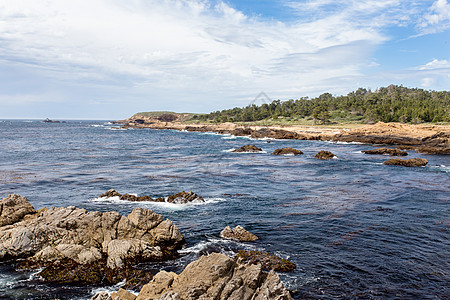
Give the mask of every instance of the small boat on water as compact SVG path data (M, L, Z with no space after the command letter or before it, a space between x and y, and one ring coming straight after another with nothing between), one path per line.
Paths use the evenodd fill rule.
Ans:
M43 122L48 123L60 123L60 121L56 120L52 120L48 118L44 119L46 120L43 120Z

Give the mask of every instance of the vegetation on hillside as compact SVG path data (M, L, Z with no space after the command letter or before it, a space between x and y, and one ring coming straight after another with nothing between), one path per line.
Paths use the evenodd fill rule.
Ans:
M334 96L329 93L325 93L313 99L303 98L296 100L282 101L276 100L271 103L258 106L253 104L243 108L234 108L201 115L194 115L193 119L200 121L217 122L250 122L282 119L288 121L310 120L317 124L327 124L339 122L352 123L398 122L417 124L427 122L450 122L450 91L428 91L416 88L408 88L401 86L390 85L373 91L361 88L344 96Z

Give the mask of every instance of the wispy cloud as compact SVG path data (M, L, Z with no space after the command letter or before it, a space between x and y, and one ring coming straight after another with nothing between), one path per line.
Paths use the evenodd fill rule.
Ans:
M428 12L422 17L422 21L417 25L421 30L421 34L426 34L444 31L450 28L450 4L445 0L436 0L428 10Z
M416 2L396 0L342 1L317 0L311 1L286 1L285 5L298 16L296 20L287 22L250 17L224 2L201 0L133 0L64 1L4 0L0 2L0 68L16 75L6 79L0 89L0 103L18 90L17 83L22 84L25 100L31 93L41 94L56 89L59 93L47 95L82 103L119 103L121 98L127 109L159 109L164 105L182 110L209 110L227 106L244 104L262 90L281 98L297 97L327 91L338 93L357 87L366 70L379 65L371 58L375 50L390 38L384 29L389 26L401 26L415 21L419 6ZM423 27L445 24L445 16L439 8L448 8L447 2L438 0L423 19ZM137 101L143 97L156 100ZM437 24L434 16L439 12ZM29 84L33 81L43 84ZM16 79L21 76L28 79Z

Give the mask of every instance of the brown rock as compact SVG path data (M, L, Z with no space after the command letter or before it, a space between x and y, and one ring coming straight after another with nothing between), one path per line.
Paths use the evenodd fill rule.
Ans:
M112 293L111 296L112 300L134 300L138 297L125 289L120 288L117 292Z
M332 153L331 152L322 150L323 151L318 152L314 157L318 159L324 160L328 160L333 158L337 156Z
M35 213L34 207L29 203L25 197L22 197L16 194L10 194L7 198L3 198L0 204L0 227L13 224L23 219L26 215Z
M240 153L244 152L249 153L253 153L262 152L263 150L254 145L246 145L232 151L232 152L236 152Z
M390 159L384 162L383 164L386 165L396 165L408 167L419 167L427 165L428 161L426 159L416 158L408 159L404 160L396 158L397 159Z
M276 155L299 155L303 154L303 152L299 150L292 148L279 148L281 149L277 149L271 154Z
M129 194L121 194L116 191L117 190L111 189L106 192L100 195L99 198L105 198L118 197L121 199L120 200L137 202L146 201L153 201L153 199L149 196L137 196Z
M207 256L203 256L188 265L182 273L178 275L171 272L161 271L146 285L142 288L136 300L153 299L163 299L168 300L191 299L213 300L217 299L226 300L275 299L284 300L291 300L292 298L288 290L284 288L277 274L272 271L267 274L261 270L261 265L257 264L247 264L237 263L230 258L223 254L214 253Z
M296 267L295 263L291 262L287 260L266 252L254 251L240 250L235 257L235 261L236 260L241 263L248 264L261 264L263 270L273 270L283 272L288 272L294 270Z
M378 154L382 155L401 156L406 156L408 155L406 151L398 150L400 149L384 148L377 148L377 149L362 151L362 153L367 154Z
M251 242L257 240L258 238L257 236L249 232L242 227L242 226L238 225L233 230L232 228L228 226L223 229L220 234L223 238L232 239L241 241L246 242Z
M198 203L205 202L205 200L200 196L191 191L187 192L183 191L182 192L172 195L167 198L167 202L172 203L180 204L193 203Z
M33 218L25 218L13 224L0 227L0 260L8 258L27 258L21 266L32 268L45 268L40 274L49 281L85 283L102 283L105 272L111 274L109 282L121 281L133 264L146 261L159 261L165 259L172 259L177 255L177 251L184 242L184 238L173 223L150 210L139 208L134 209L127 217L115 212L91 212L71 206L58 208L43 209L33 215ZM31 207L23 197L21 207ZM122 278L115 278L116 274L121 274ZM11 199L21 199L19 195ZM3 207L2 212L8 211Z

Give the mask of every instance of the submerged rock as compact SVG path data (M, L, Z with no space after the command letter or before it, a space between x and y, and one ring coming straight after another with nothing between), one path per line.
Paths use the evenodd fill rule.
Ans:
M172 272L161 271L146 285L142 289L136 299L138 300L151 299L162 299L166 300L189 299L216 300L214 299L245 300L253 299L258 300L267 299L292 300L290 293L283 285L279 277L273 270L268 273L263 271L260 264L245 264L241 262L237 262L223 254L213 253L207 256L203 256L188 265L180 275ZM104 299L111 300L114 298L100 298L97 294L93 299Z
M292 148L286 147L288 148L283 148L277 149L271 154L275 155L299 155L303 154L303 152L299 150Z
M234 152L241 152L254 153L260 152L264 151L260 148L254 145L246 145L231 151Z
M295 263L266 252L258 251L253 251L241 250L235 255L235 260L242 263L249 264L261 264L263 270L273 270L283 272L288 272L293 271L296 267Z
M362 151L362 153L367 154L376 154L396 156L406 156L408 155L406 151L403 151L399 149L385 148L377 148L377 149Z
M424 166L428 164L428 161L425 159L417 158L413 158L404 160L397 158L393 159L389 159L382 164L387 165L396 165L408 167L419 167Z
M242 227L242 226L238 225L233 230L231 227L227 226L221 231L220 235L224 238L237 240L245 242L251 242L257 240L258 238L257 236L251 233Z
M116 212L107 212L103 213L96 211L89 211L70 206L55 208L43 209L30 216L26 215L21 218L15 218L13 223L0 227L0 260L15 258L25 258L21 268L44 268L41 272L42 276L49 281L79 283L87 282L92 283L100 283L104 281L111 283L123 280L125 275L131 270L133 264L148 261L158 261L175 258L177 251L184 242L184 238L176 226L170 221L148 209L136 208L126 217ZM26 198L15 195L11 195L1 202L8 202L8 198L21 199L14 209L18 211L32 211ZM111 273L110 279L105 274Z
M317 153L314 157L318 159L324 160L328 160L333 158L337 156L332 153L332 152L321 150L321 151Z

